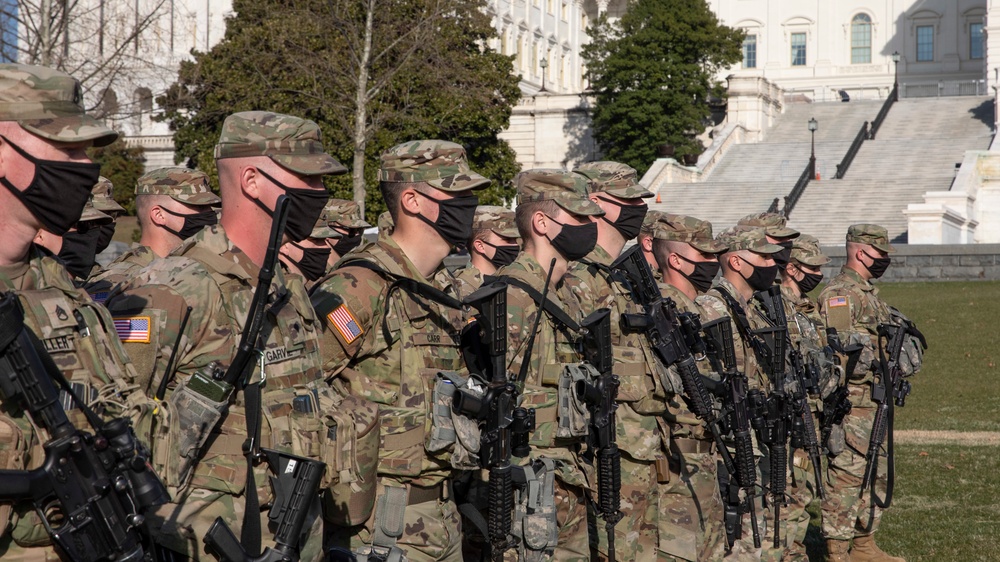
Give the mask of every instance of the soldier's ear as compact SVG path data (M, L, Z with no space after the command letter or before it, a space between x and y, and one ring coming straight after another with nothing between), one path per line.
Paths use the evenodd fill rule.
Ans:
M650 236L640 237L640 243L644 251L648 252L652 252L652 237Z
M532 215L532 219L531 221L532 227L536 234L543 236L547 233L550 226L549 218L541 211L537 211Z
M240 185L241 189L246 196L251 199L256 200L260 198L260 187L258 183L261 179L260 175L255 167L247 166L240 170Z
M400 194L400 200L399 202L400 208L413 215L420 215L420 208L421 198L417 196L416 190L412 188L406 188Z

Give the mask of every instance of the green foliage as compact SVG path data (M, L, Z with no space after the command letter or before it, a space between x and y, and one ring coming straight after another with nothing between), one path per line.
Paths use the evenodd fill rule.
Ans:
M663 144L674 145L678 159L685 154L697 154L702 150L694 136L702 132L710 115L709 98L722 95L722 89L713 82L716 72L740 60L743 32L720 24L705 0L633 0L624 15L614 24L603 16L591 31L592 42L582 49L588 66L588 76L595 99L593 115L594 135L607 159L626 163L643 173L655 159L657 147Z
M369 1L376 3L372 52L385 55L373 58L369 67L371 88L378 87L367 102L365 157L366 217L372 224L385 208L378 191L376 177L380 154L397 143L418 138L441 138L459 143L467 148L473 169L495 180L492 187L479 195L484 203L496 203L513 195L511 180L518 170L512 149L496 135L508 126L512 107L520 96L517 77L512 72L511 58L483 47L494 34L483 0L307 0L291 4L281 0L235 0L224 39L207 53L195 53L195 61L181 65L179 79L158 101L174 131L178 159L207 172L217 186L213 149L225 117L233 112L262 109L310 118L321 126L327 151L350 167L353 159L359 48L358 34L364 29L364 13ZM332 196L347 199L353 198L350 175L325 179ZM408 45L413 20L426 22L421 41Z
M135 213L134 194L136 181L144 172L144 151L141 146L127 147L124 140L120 138L108 146L88 149L88 153L94 162L101 165L101 174L113 183L113 198L125 208L130 215Z

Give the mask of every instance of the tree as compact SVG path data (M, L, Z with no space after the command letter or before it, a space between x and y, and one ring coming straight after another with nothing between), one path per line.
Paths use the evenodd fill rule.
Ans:
M724 89L713 81L718 71L740 61L743 32L720 24L705 0L633 0L619 20L614 22L602 15L591 34L591 43L584 47L583 54L588 66L588 76L595 100L593 115L594 136L607 158L626 163L643 173L656 157L657 146L673 144L678 155L699 153L701 148L693 137L703 131L710 113L709 98L724 96Z
M113 143L107 146L88 149L88 154L94 162L101 165L101 174L113 183L113 198L126 209L129 214L135 214L135 188L137 180L144 172L144 149L140 146L129 147L123 139L119 138Z
M309 118L321 125L327 150L352 168L351 176L327 180L334 196L360 201L371 223L384 208L379 193L369 193L365 185L374 185L380 154L390 146L412 138L441 138L465 145L473 168L495 180L493 186L480 196L484 203L497 203L511 195L510 181L517 170L512 149L496 135L508 126L512 108L520 96L517 77L512 73L511 57L503 56L485 46L493 33L483 0L304 0L290 4L281 0L234 0L235 16L228 20L225 38L207 53L195 53L195 61L182 65L178 81L158 100L173 128L178 156L212 174L212 151L224 118L234 111L265 109Z

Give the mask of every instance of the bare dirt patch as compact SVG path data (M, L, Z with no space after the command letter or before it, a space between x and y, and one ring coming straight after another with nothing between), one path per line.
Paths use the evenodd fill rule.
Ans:
M928 445L951 444L973 446L1000 446L1000 432L970 432L948 431L914 430L895 431L894 437L896 442L907 444L924 444Z

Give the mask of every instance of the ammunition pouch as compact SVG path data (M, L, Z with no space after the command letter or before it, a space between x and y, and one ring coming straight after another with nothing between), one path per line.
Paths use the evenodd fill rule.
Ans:
M178 490L183 488L190 482L194 468L203 454L206 443L228 408L229 396L222 393L212 391L220 390L219 381L215 381L209 376L199 373L184 381L180 381L168 400L159 404L160 424L154 429L153 466L169 489Z
M356 562L407 562L406 554L396 544L397 540L403 536L405 510L407 503L407 487L385 486L383 495L379 497L378 504L375 511L375 518L371 545L361 547L355 554Z
M468 417L456 411L452 406L454 394L459 389L478 397L485 396L485 386L476 383L475 379L467 378L451 371L442 371L437 374L437 380L432 391L432 401L430 422L431 426L425 447L430 452L436 452L451 447L451 461L453 468L460 470L475 470L479 468L480 428L477 420Z
M587 363L579 363L565 366L559 380L557 417L558 423L556 438L576 438L588 436L589 431L590 415L589 410L582 396L577 396L577 382L582 381L591 384L601 375L594 367Z
M25 469L24 463L27 445L22 429L10 418L0 413L0 470L21 470ZM13 502L9 503L0 503L0 535L6 530L13 511Z
M349 394L331 407L321 409L325 435L321 447L322 459L327 465L327 472L322 484L327 493L322 494L324 520L340 527L349 527L363 524L370 516L374 507L377 488L377 473L380 439L380 416L378 404Z
M516 488L514 518L511 532L518 540L518 560L522 562L537 562L550 559L558 540L558 526L556 518L555 493L555 464L553 460L543 457L522 468L525 482Z
M908 332L903 338L903 342L898 361L898 364L903 376L911 376L921 371L924 348L920 339L914 335ZM897 309L890 307L890 313L893 323L902 327L916 329L914 323L910 320Z
M831 427L825 444L824 444L830 456L835 457L842 453L847 448L846 433L843 424L838 424Z

